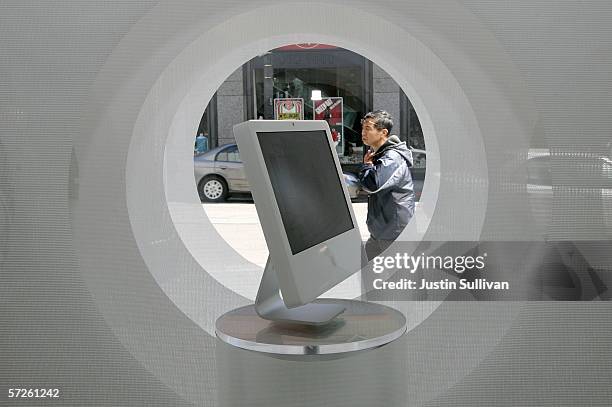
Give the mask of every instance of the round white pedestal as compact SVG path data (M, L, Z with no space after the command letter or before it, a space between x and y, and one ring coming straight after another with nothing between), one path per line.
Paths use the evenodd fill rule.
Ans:
M291 355L303 355L332 354L364 350L379 347L393 341L403 335L406 330L406 320L403 314L396 310L380 304L351 300L321 299L313 302L323 304L340 304L347 309L328 324L321 326L304 325L269 321L258 316L253 305L242 307L231 311L221 316L216 323L216 333L220 340L237 347L258 352Z

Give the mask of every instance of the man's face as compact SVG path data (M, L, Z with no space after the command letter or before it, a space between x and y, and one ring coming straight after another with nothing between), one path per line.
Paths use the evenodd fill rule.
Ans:
M365 145L370 146L378 146L382 144L386 139L388 133L388 129L377 129L373 120L369 119L362 122L362 140Z

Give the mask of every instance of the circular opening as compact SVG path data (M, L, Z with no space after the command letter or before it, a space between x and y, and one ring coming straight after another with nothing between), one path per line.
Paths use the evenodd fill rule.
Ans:
M326 45L335 41L319 41L320 49L314 46L305 51L301 45L290 45L282 38L269 39L246 45L230 58L232 62L220 60L211 71L211 76L220 78L217 83L204 80L209 75L201 73L179 105L170 125L165 160L165 191L174 225L189 252L211 277L233 292L252 300L255 296L267 257L267 246L252 203L232 204L231 210L225 210L218 202L233 198L230 181L217 174L196 173L196 187L187 195L184 190L185 182L191 175L179 180L178 173L186 174L185 146L193 151L197 161L221 155L227 165L240 154L233 146L232 126L249 117L274 118L274 99L294 99L286 96L302 95L304 120L310 115L319 119L334 118L331 112L317 112L317 107L331 98L342 98L343 108L339 113L344 116L344 97L349 102L346 109L349 126L345 126L344 118L329 126L337 138L336 150L348 176L354 175L363 160L364 148L360 142L361 118L365 112L374 109L387 109L396 117L393 132L413 146L415 159L414 177L419 200L413 218L397 240L420 241L428 230L437 200L439 178L434 177L425 190L425 170L427 154L433 152L432 172L439 175L439 157L433 127L424 107L415 90L405 80L397 81L398 72L389 72L390 63L373 63L372 57L378 61L377 54L364 52L354 44ZM364 293L359 272L325 294L340 298L355 298ZM311 84L294 73L308 76L309 72L287 58L288 53L296 53L304 61L304 51L315 57L315 69ZM186 205L176 206L177 202L193 203L192 197L206 198L205 219L200 218L190 204L189 212L195 221L189 227L184 224ZM358 196L353 204L364 242L370 236L366 225L367 207L363 197ZM275 75L275 52L282 56L277 66L290 65ZM272 89L272 99L265 85L257 82L258 75ZM279 110L276 114L291 114L297 112ZM247 99L239 93L246 85ZM198 99L207 101L205 105L196 106ZM344 77L347 71L353 75L352 81ZM228 66L236 66L228 77ZM257 86L264 97L257 98ZM425 138L432 151L425 150ZM202 230L215 231L205 236ZM321 58L322 51L327 51L327 57ZM219 116L220 112L226 115L222 120ZM219 76L221 69L226 74ZM216 150L221 145L227 148ZM188 171L193 174L194 166Z
M218 234L241 256L260 267L264 266L268 255L268 251L251 196L249 186L232 130L233 125L249 119L286 120L324 120L328 122L363 240L367 240L369 233L366 225L367 207L367 193L359 183L358 174L368 147L363 144L361 119L368 112L381 109L389 112L393 121L392 134L409 147L413 158L411 174L417 209L423 189L426 169L426 149L421 124L412 103L398 84L386 71L364 56L343 48L328 44L307 43L285 45L268 51L249 60L225 79L205 109L197 129L194 142L194 168L197 191L207 215Z

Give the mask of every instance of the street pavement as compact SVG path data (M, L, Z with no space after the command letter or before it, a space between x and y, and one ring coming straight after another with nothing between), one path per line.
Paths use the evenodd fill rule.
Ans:
M254 300L257 291L257 287L268 257L268 250L256 211L255 206L252 200L236 200L225 203L202 204L207 216L221 237L240 255L248 261L262 268L251 276L229 273L215 274L215 278L222 284L248 298ZM325 297L350 299L358 297L362 291L361 273L357 272L321 296ZM358 202L352 204L363 242L370 236L365 223L367 214L367 202ZM417 201L416 209L417 229L422 231L427 228L427 219Z
M235 201L227 203L217 203L203 204L205 212L217 231L233 249L249 261L264 268L268 254L268 250L254 204L248 201ZM365 242L369 236L366 225L367 207L367 202L352 203L362 238Z

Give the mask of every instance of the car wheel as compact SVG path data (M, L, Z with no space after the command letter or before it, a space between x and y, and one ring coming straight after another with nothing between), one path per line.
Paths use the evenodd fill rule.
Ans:
M226 181L222 177L214 175L204 177L199 183L198 190L199 194L202 201L211 202L224 202L228 194L228 187Z

